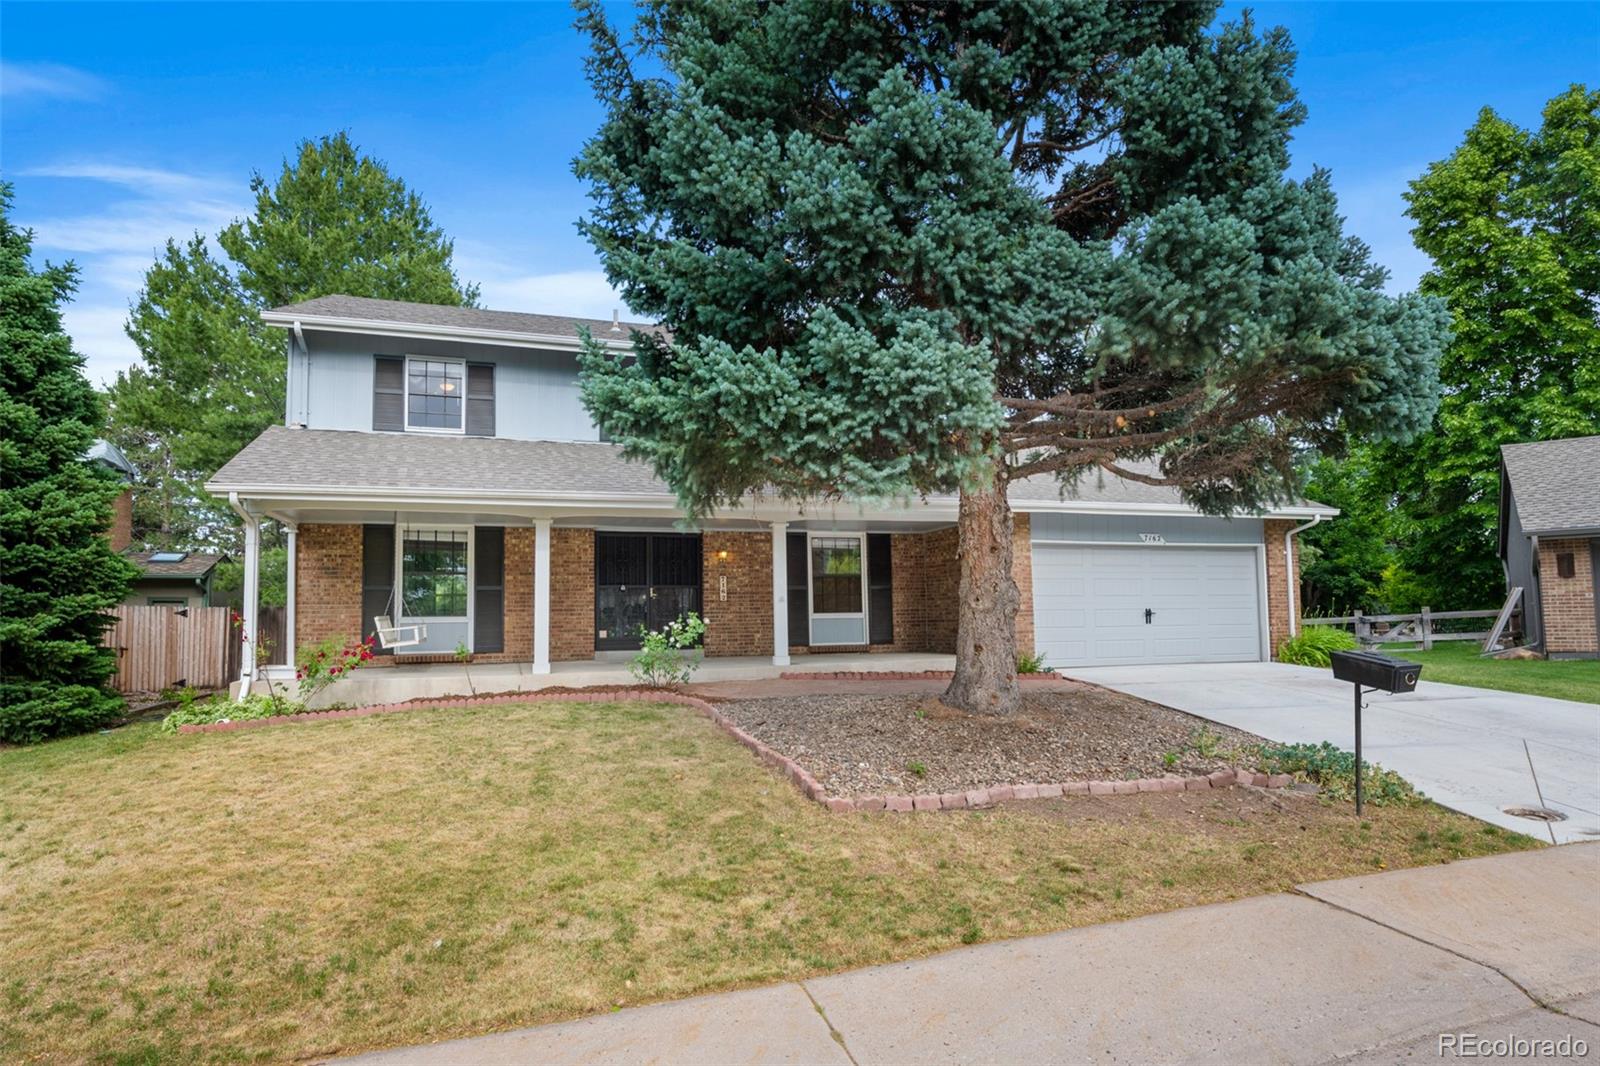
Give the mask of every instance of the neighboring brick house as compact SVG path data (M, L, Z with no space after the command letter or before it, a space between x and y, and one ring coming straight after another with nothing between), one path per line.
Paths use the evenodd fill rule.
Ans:
M287 425L271 427L223 467L206 486L245 517L247 615L253 614L253 568L262 516L284 522L290 544L289 646L300 647L330 637L388 634L387 662L446 658L464 643L478 660L521 662L542 673L553 663L632 653L640 632L694 609L707 618L706 655L770 657L775 664L816 651L953 652L959 579L953 495L887 503L748 501L688 525L668 487L605 440L579 401L579 327L621 350L635 327L613 322L331 296L269 311L263 319L288 333ZM1058 665L1267 659L1295 624L1291 529L1336 511L1307 503L1229 520L1200 516L1169 490L1107 476L1087 478L1066 493L1050 478L1014 482L1016 576L1022 595L1018 641Z
M1523 588L1523 625L1527 643L1544 651L1551 658L1600 658L1600 435L1503 446L1501 450L1499 525L1499 554L1505 568L1508 588Z

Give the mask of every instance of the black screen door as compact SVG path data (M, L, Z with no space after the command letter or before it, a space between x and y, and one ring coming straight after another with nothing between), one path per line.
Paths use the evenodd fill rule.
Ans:
M601 650L632 650L641 647L641 628L657 629L688 612L701 610L701 540L698 534L645 534L596 533L596 623L595 646Z

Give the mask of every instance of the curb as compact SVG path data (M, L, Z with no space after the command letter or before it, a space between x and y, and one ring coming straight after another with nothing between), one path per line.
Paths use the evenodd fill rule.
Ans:
M914 812L987 808L1006 801L1082 795L1106 796L1156 792L1197 791L1241 785L1280 789L1293 783L1292 775L1228 769L1197 777L1166 777L1129 780L1003 785L960 792L870 795L855 797L831 796L807 769L745 731L703 699L686 694L647 689L587 693L512 693L463 698L441 697L397 703L230 722L182 725L179 734L228 732L282 725L308 725L323 721L352 719L421 709L547 702L590 703L632 701L664 703L692 707L794 784L801 793L833 813L864 811Z

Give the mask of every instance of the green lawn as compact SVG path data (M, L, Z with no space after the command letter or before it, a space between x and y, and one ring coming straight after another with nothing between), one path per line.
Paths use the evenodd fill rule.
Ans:
M1423 680L1509 691L1600 704L1600 660L1500 660L1480 657L1478 642L1459 641L1436 644L1430 652L1402 646L1382 646L1379 651L1423 664Z
M990 811L830 816L692 710L667 704L538 704L421 711L221 734L167 735L148 725L0 753L0 1062L298 1061L531 1025L624 1006L912 957L981 940L1024 935L1268 892L1303 882L1539 845L1431 804L1373 808L1358 822L1347 805L1243 789L1036 801ZM1183 961L1151 959L1152 975Z

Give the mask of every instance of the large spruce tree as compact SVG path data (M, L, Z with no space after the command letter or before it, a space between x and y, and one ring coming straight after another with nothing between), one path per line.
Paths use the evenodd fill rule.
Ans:
M824 2L699 4L662 0L646 5L631 34L617 32L596 1L580 5L579 25L591 37L590 78L608 116L575 165L595 197L584 228L631 307L670 326L671 342L638 336L633 359L588 350L584 400L613 437L654 466L697 513L763 488L794 497L889 496L960 487L961 568L957 672L946 699L969 710L1010 713L1018 703L1008 481L1032 475L1072 481L1098 470L1169 485L1208 514L1251 510L1291 493L1297 454L1338 445L1346 432L1403 438L1428 422L1436 404L1436 359L1448 329L1442 306L1429 298L1387 298L1365 245L1344 235L1327 174L1288 181L1288 138L1305 115L1290 83L1294 54L1283 30L1258 33L1248 18L1211 31L1216 6L1199 3L876 4Z
M124 703L104 686L115 667L115 655L101 645L109 610L122 600L137 570L113 553L106 535L121 483L98 465L83 460L103 417L99 401L83 374L84 361L62 329L60 306L76 288L76 269L70 264L31 268L32 235L11 222L12 187L0 181L0 741L27 742L98 727L117 717Z

